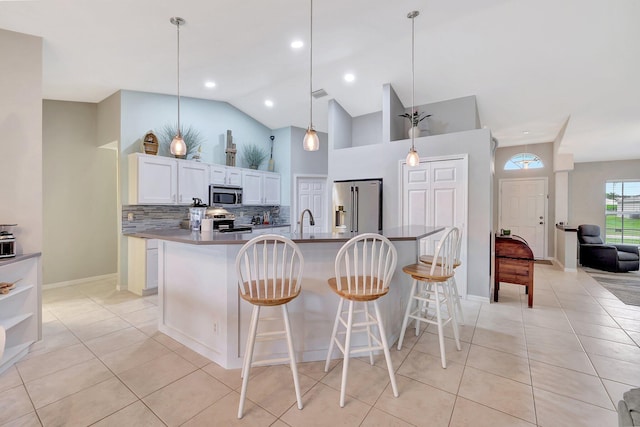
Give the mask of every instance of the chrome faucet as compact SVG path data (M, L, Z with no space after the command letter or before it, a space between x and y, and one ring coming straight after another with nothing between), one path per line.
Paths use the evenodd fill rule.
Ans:
M312 212L308 209L304 209L306 210L303 210L300 216L299 224L300 226L300 233L302 233L303 229L303 223L304 215L307 211L309 214L309 218L310 216L309 223L312 226L316 225L315 224L314 218Z

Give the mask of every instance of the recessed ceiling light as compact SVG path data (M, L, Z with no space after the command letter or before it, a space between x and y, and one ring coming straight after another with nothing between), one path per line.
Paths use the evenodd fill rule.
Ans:
M295 49L299 49L303 47L304 45L303 41L299 40L293 40L295 41L291 42L291 48Z
M216 85L217 84L213 81L206 81L204 85L205 85L206 88L214 88Z
M529 133L529 131L523 131L524 136L525 135L528 135Z
M344 75L344 80L347 82L353 82L355 79L355 75L351 73L348 73Z
M268 99L264 101L265 106L270 107L270 108L274 106L274 104L272 100L270 100Z

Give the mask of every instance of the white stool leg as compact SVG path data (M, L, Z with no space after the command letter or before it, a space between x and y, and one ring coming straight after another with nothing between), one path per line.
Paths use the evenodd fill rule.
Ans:
M444 338L442 321L441 312L441 305L439 291L439 283L435 283L435 302L437 322L437 326L439 339L439 343L441 356L441 363L443 368L446 368L446 359Z
M340 401L340 407L344 407L344 405L346 390L350 350L351 342L351 337L353 321L353 314L354 302L349 300L349 306L348 315L347 326L344 349L344 354L342 376L341 386Z
M252 317L250 325L250 329L247 341L242 372L243 378L241 393L238 411L238 417L240 420L243 416L243 412L251 366L251 361L252 361L259 316L260 312L260 306L254 306L252 313Z
M372 348L371 331L371 327L368 323L370 318L369 313L368 307L368 303L367 302L363 302L364 306L365 320L365 322L367 322L366 330L367 334L368 346L371 349ZM370 364L373 366L374 364L373 354L373 350L370 350L369 353Z
M416 291L417 281L416 279L413 279L412 285L407 305L403 322L401 329L400 336L398 341L397 350L401 350L405 332L407 326L410 313L415 291Z
M397 397L399 396L394 372L393 368L385 331L379 307L377 300L374 300L374 304L378 326L379 331L384 353L385 358L391 383L394 396Z
M457 318L458 322L460 325L464 325L464 318L461 303L460 301L461 299L457 288L457 284L454 276L451 280L452 280L452 288L454 296L454 301L455 307L457 310L458 315Z
M342 314L344 300L341 297L340 299L335 319L334 324L333 330L330 342L326 360L324 372L328 372L329 368L331 357L333 350L337 333L338 327L340 322L341 312Z
M455 310L454 303L452 300L453 297L452 282L448 281L443 284L446 288L447 296L446 301L447 305L447 309L450 314L454 335L457 350L460 351L461 347L459 336L459 331L457 321L457 315Z
M422 300L417 300L417 315L420 317L427 317L422 315L426 308L426 301ZM424 282L419 282L418 285L417 294L424 297L426 294L426 287ZM421 324L420 320L415 319L415 336L418 337Z
M285 326L290 362L294 384L297 402L299 409L303 409L303 406L301 398L300 388L298 374L296 361L294 352L294 348L292 339L291 328L286 304L282 304L282 313Z

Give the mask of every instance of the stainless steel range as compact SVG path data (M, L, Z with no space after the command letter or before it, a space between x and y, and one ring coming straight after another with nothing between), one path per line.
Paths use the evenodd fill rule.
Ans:
M205 218L209 218L213 220L213 231L226 233L229 232L250 232L254 229L248 225L235 225L235 215L222 207L211 207L206 210ZM186 220L180 225L184 228L189 228L189 221Z
M207 210L206 217L213 219L213 229L222 232L247 232L252 231L252 227L243 225L235 226L235 215L222 207L212 207Z
M5 258L14 257L16 254L15 237L10 230L10 228L14 227L18 224L0 224L0 258Z

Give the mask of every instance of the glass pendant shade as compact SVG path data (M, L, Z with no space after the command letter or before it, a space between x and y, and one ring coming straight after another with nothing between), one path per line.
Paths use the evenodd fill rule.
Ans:
M418 166L418 165L420 161L418 153L413 146L412 146L406 158L406 162L408 166L413 167Z
M181 135L179 134L175 136L171 142L170 147L170 151L172 155L177 156L185 156L187 153L187 148L185 143Z
M303 147L305 151L317 151L319 148L319 139L316 131L311 127L309 127L306 132L303 141Z

